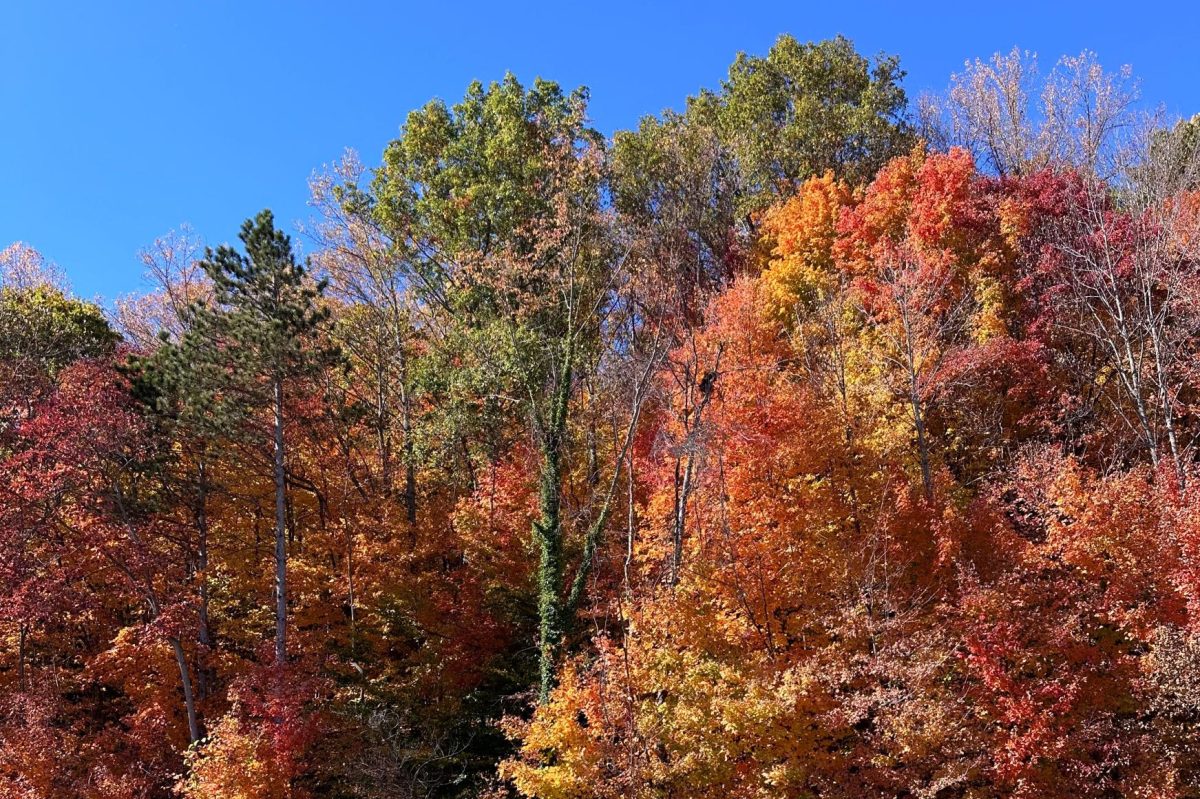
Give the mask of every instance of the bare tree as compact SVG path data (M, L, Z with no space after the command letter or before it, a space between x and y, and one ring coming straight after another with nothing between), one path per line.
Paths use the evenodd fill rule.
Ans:
M58 265L48 260L39 252L28 244L17 241L0 251L0 287L21 290L47 285L56 288L65 293L68 285L66 275Z
M1141 128L1137 102L1140 95L1129 65L1112 72L1105 71L1094 52L1085 51L1076 56L1063 56L1045 76L1040 72L1037 54L1015 48L1007 54L997 53L988 60L967 61L962 72L954 74L946 94L921 98L919 115L925 138L936 147L962 146L970 150L980 164L1002 176L1025 174L1050 166L1070 166L1108 181L1120 175L1127 136Z
M194 302L201 301L211 294L211 286L198 262L204 251L204 242L189 226L185 225L160 237L138 254L144 269L144 277L151 287L150 292L121 298L116 303L116 324L126 339L142 350L153 350L164 333L172 340L177 340L184 326L182 319L186 308Z

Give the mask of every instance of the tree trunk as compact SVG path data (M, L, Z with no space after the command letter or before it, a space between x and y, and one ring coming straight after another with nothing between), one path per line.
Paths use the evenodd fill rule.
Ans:
M931 463L928 439L921 401L917 393L915 375L911 378L914 382L910 392L910 403L913 416L924 495L927 502L932 502L934 489L931 468Z
M178 638L174 637L169 639L172 647L180 674L189 730L189 743L194 744L201 740L202 736L196 710L194 693L183 648Z
M286 663L286 620L287 610L286 587L286 502L283 382L277 373L273 382L274 404L274 439L273 456L275 499L275 548L276 574L275 578L276 614L275 656L277 665Z
M930 450L924 415L921 378L917 368L919 360L907 294L902 295L896 299L899 305L904 337L902 342L904 362L908 384L907 388L910 407L912 415L925 501L932 503L934 495Z
M676 485L672 532L672 553L671 566L667 582L673 586L678 583L682 564L683 540L686 527L686 512L692 488L693 460L689 452L685 459L676 459L675 478ZM692 445L690 434L687 438L688 446Z
M197 465L197 495L195 511L195 522L197 529L197 566L200 576L199 588L200 598L198 639L203 652L196 657L197 685L200 698L207 698L213 690L215 681L215 673L211 665L214 642L211 630L209 615L208 566L209 565L207 507L207 466L204 459L201 455Z
M539 626L539 701L545 703L554 684L558 653L565 630L562 595L564 572L561 509L562 460L572 377L573 346L569 336L565 344L563 364L548 421L542 436L542 463L540 479L539 518L533 525L533 534L539 545L538 600Z
M718 347L713 368L704 375L696 387L700 393L700 399L695 405L690 421L685 418L686 434L682 456L676 459L675 472L675 503L672 528L673 551L668 583L673 586L680 580L687 509L693 487L699 435L704 413L710 402L719 372L724 345ZM690 383L695 376L689 375Z
M25 665L26 655L26 646L28 631L28 627L23 623L21 623L19 633L18 662L18 680L19 690L24 691L26 686L26 669Z
M540 701L545 702L553 685L556 659L563 630L560 594L564 572L560 511L561 441L554 440L544 443L539 505L540 517L534 524L534 534L539 543L540 558L538 580Z
M404 438L405 482L404 498L407 519L410 525L415 528L417 517L417 493L415 452L413 440L411 400L407 384L407 359L398 302L393 297L392 306L392 325L398 362L402 434Z

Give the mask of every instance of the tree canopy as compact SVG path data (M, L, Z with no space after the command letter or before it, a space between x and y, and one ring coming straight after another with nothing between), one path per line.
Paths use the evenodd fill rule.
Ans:
M205 247L189 230L161 238L142 255L154 288L109 310L71 295L60 270L25 244L0 250L0 797L18 799L635 799L1195 797L1200 778L1200 616L1200 367L1200 160L1196 122L1142 113L1128 70L1106 71L1091 52L1060 60L1047 74L1022 50L968 63L943 93L910 108L896 56L862 57L845 37L805 44L783 35L765 55L738 54L723 82L608 138L591 127L587 91L509 75L412 111L375 160L351 154L311 180L314 215L301 249L265 210L241 225L238 246Z

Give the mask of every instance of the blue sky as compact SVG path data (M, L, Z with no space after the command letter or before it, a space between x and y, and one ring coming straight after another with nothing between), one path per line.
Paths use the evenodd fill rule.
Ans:
M700 87L717 85L738 50L763 53L781 32L809 41L844 33L865 53L890 52L900 55L910 96L941 88L966 59L1017 46L1037 51L1045 62L1090 47L1108 67L1131 63L1147 98L1182 116L1200 112L1200 12L1195 3L937 2L689 2L523 3L423 2L159 0L61 3L50 0L0 0L0 246L23 239L65 268L80 296L110 299L142 288L137 250L186 221L211 244L233 239L241 220L268 206L284 224L309 217L306 182L311 173L352 146L372 165L409 111L436 95L453 102L472 79L493 80L511 70L525 83L537 76L591 88L593 124L605 132L631 126L644 114L679 105Z

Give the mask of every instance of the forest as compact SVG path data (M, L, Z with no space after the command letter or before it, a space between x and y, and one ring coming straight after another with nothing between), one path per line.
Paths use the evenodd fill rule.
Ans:
M806 43L784 34L765 55L737 54L724 81L609 137L590 127L587 90L507 75L397 117L398 137L367 157L351 152L311 176L310 218L293 238L268 210L249 209L240 231L204 231L236 243L209 246L188 227L163 236L140 255L152 289L106 308L72 294L61 268L20 242L0 251L0 799L803 799L1200 798L1200 117L1172 119L1141 95L1130 69L1105 67L1092 52L1046 61L1019 49L967 62L940 93L910 97L897 56L863 56L846 37Z

